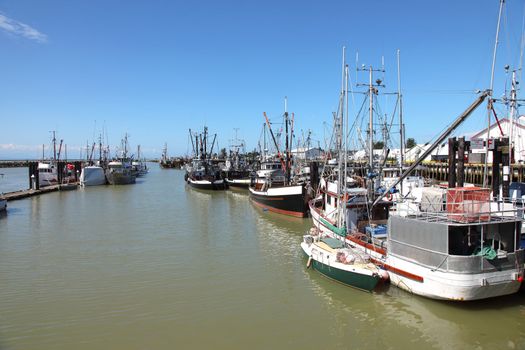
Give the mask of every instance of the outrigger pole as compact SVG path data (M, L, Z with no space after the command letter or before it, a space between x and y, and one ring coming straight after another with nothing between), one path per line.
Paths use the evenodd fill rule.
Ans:
M212 153L215 142L217 134L214 134L214 137L210 151L210 156L209 156L211 160L212 154Z
M277 151L277 156L278 156L282 166L283 170L287 171L286 170L286 166L283 158L280 151L274 135L268 118L265 112L263 112L264 117L265 117L268 128L270 132L272 139L276 147Z
M197 154L195 145L193 140L193 136L191 131L191 127L189 130L190 138L192 145L192 149L195 153L196 154Z
M385 191L377 197L371 206L374 206L387 194L401 182L436 148L461 124L465 121L468 116L485 100L485 98L491 94L491 90L485 90L452 124L432 145L432 146L425 151L408 169L404 171L402 175Z

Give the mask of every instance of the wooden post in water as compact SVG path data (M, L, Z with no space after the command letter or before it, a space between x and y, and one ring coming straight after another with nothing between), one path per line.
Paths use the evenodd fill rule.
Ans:
M510 176L511 176L509 163L510 161L509 156L510 158L509 145L509 138L502 138L500 145L499 150L501 154L501 161L503 165L502 191L503 198L509 198L509 190Z
M318 170L318 163L314 161L310 163L310 185L313 190L314 195L314 197L317 192L318 185L319 181Z
M38 166L38 162L29 162L29 189L38 190L39 190L39 177Z
M457 178L457 185L458 187L462 187L464 186L465 178L465 162L464 164L465 156L465 138L461 136L458 140L458 157Z
M75 181L77 182L79 181L78 177L81 171L81 162L79 161L75 161L74 164L75 177Z
M500 146L500 141L497 139L493 139L493 148L492 152L493 156L492 163L492 190L494 199L499 197L500 172L501 155ZM487 156L488 158L488 153Z
M31 175L33 174L33 162L30 162L29 165L28 169L28 173L29 189L32 189L33 186L32 181Z
M454 137L448 139L448 188L452 188L456 187L456 138Z

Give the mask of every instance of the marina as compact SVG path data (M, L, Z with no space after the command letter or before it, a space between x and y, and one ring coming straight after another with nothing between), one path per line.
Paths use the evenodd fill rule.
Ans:
M247 193L236 191L196 191L185 184L183 170L165 170L148 163L150 170L147 180L138 179L134 186L95 186L68 192L55 192L9 203L7 216L0 215L0 277L5 282L0 290L0 344L7 349L86 349L101 348L124 349L184 347L241 348L336 348L383 347L404 348L409 347L468 348L475 346L490 348L520 348L524 340L525 295L521 292L504 298L461 304L442 303L414 295L388 284L371 294L336 283L309 269L299 244L311 224L310 219L296 219L265 211L251 204ZM17 168L18 174L26 184L27 169ZM235 337L223 337L224 332L234 332ZM313 323L317 332L305 332Z
M0 45L4 51L0 87L5 124L0 135L0 350L121 349L525 349L525 114L520 81L525 50L525 2L490 0L474 4L447 0L414 4L381 1L377 3L230 2L226 3L134 2L124 6L97 1L69 6L22 5L16 2L0 5Z

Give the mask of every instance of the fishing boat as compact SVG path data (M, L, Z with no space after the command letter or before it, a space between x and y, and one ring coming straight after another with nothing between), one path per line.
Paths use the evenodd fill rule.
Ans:
M342 240L352 248L361 250L369 255L375 264L388 271L391 283L412 293L433 299L462 301L483 299L516 293L523 279L523 267L525 252L519 245L522 221L519 208L497 205L490 196L490 189L466 187L442 189L424 188L422 197L434 199L414 205L411 200L383 201L384 197L392 193L414 170L435 149L490 95L490 91L485 91L456 119L418 159L403 171L398 178L386 188L380 189L380 181L374 176L363 178L354 190L346 189L344 193L333 192L337 183L329 177L320 186L320 194L309 203L315 227L324 234ZM344 222L332 214L336 201L344 201L346 210ZM377 173L376 163L370 157L369 174ZM369 90L372 98L373 84L370 78ZM374 124L370 113L370 128ZM373 142L369 142L371 155Z
M114 160L108 163L106 171L106 177L109 184L114 185L119 185L132 184L136 182L136 176L131 167L131 163L124 160Z
M37 166L39 187L42 187L59 184L60 181L65 182L75 181L75 175L71 171L70 166L63 162L59 169L60 158L62 154L63 140L61 140L57 152L56 136L56 132L52 130L52 145L53 153L52 158L46 160L44 153L44 147L42 151L42 160L38 162ZM67 158L67 149L65 148L66 153L65 158Z
M225 180L228 188L233 189L238 189L247 190L252 182L253 174L252 170L246 169L241 169L237 170L227 170Z
M99 158L97 162L94 162L93 158L95 149L95 144L94 142L91 148L91 152L89 152L89 148L86 146L86 165L82 168L79 180L81 186L90 186L105 185L107 182L104 166L106 163L107 151L103 149L102 144L102 137L99 137Z
M104 168L98 165L90 165L83 167L81 172L79 181L81 186L91 186L102 185L106 184L106 177L105 173Z
M229 189L247 189L251 183L253 175L253 172L246 159L245 150L245 142L237 138L237 128L234 141L230 146L230 150L223 169L222 170L224 174L223 176Z
M180 158L168 157L167 143L165 143L163 148L162 151L161 158L159 162L159 166L164 169L181 169L184 164L184 160Z
M217 135L215 133L210 150L207 149L208 141L208 128L204 126L204 132L200 134L195 134L195 143L193 143L193 135L190 129L190 134L193 146L195 157L191 165L187 165L187 171L185 178L189 185L194 188L204 190L222 190L226 189L226 183L221 176L219 167L212 161L212 153L215 143Z
M308 234L303 237L303 241L301 247L304 253L308 257L307 267L311 267L325 276L331 279L349 286L363 290L369 291L373 291L382 278L382 273L378 267L371 262L369 256L349 247L345 247L344 243L337 239L328 237L321 238Z
M308 217L308 200L307 183L294 181L291 176L292 162L290 151L290 146L293 133L293 113L291 119L287 110L287 101L285 97L285 110L284 114L285 136L285 156L281 154L279 145L271 128L270 121L264 112L265 119L277 152L277 158L279 159L280 169L262 169L258 171L258 178L249 186L250 198L254 204L267 210L281 214L297 217Z
M137 153L136 157L132 161L131 165L132 167L132 171L135 173L136 177L141 177L147 174L148 173L148 169L146 164L145 159L141 158L141 149L139 144L137 147Z
M132 168L132 160L128 155L128 138L127 133L124 138L121 142L121 147L119 156L111 161L107 164L106 175L107 180L109 184L114 185L119 185L134 184L136 181L136 175Z

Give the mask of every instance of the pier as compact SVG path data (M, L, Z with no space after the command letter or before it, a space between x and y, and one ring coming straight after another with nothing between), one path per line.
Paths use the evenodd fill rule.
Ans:
M3 197L9 202L10 201L22 199L38 195L52 192L63 191L76 190L78 187L78 183L77 182L73 183L54 185L43 187L39 189L29 189L12 192L4 193Z
M449 166L447 162L442 163L434 162L432 163L424 163L421 170L421 175L426 178L438 181L448 181L449 175ZM465 179L463 180L467 183L471 183L475 185L483 185L483 178L484 164L470 163L466 163L464 166ZM510 168L510 173L509 173L511 182L521 182L525 181L525 164L513 164ZM493 175L492 164L489 164L488 173L488 180L491 184ZM502 171L500 171L500 179L502 176Z

